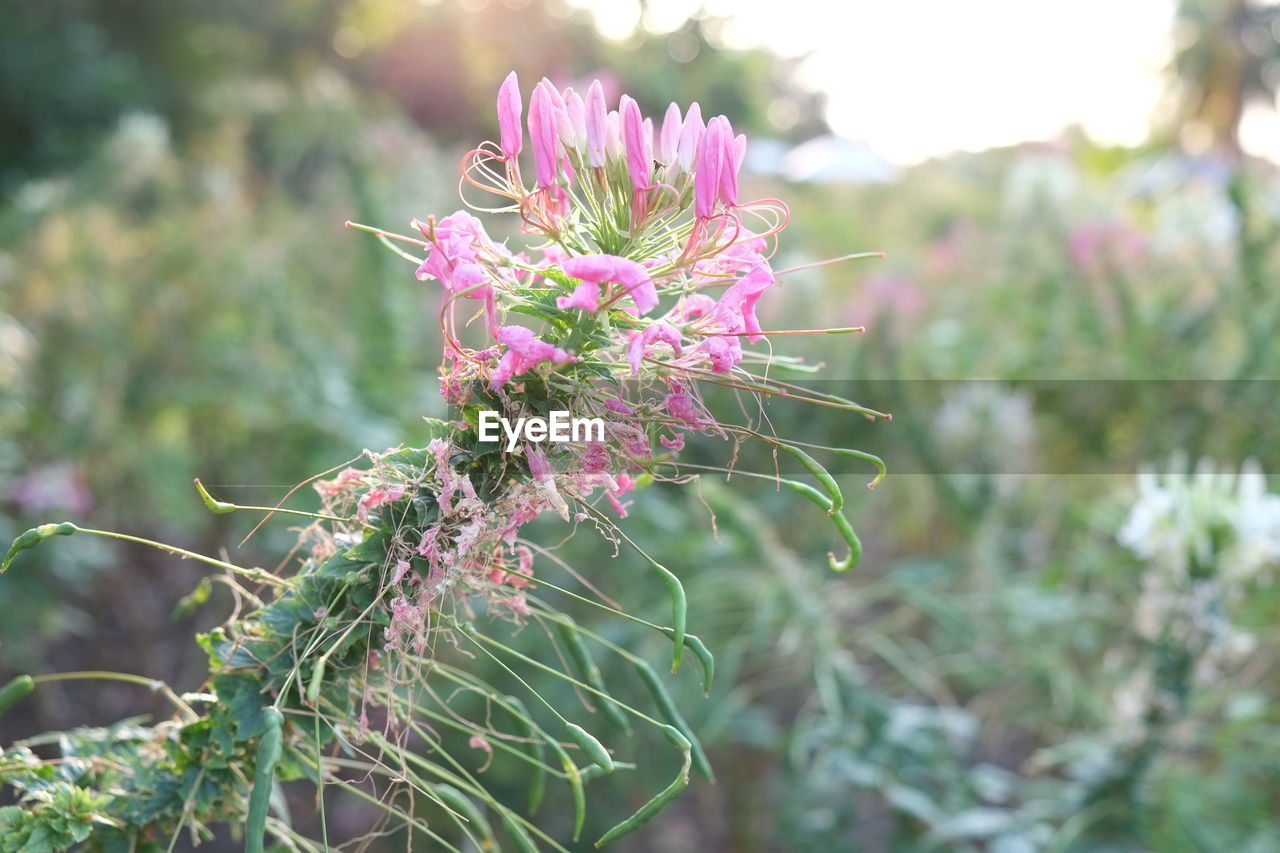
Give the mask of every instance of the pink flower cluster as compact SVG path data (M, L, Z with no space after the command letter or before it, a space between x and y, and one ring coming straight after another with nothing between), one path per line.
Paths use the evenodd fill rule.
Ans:
M530 99L527 126L534 161L536 187L560 197L557 188L573 184L578 169L605 169L614 163L624 165L632 190L644 194L662 183L673 187L681 176L694 176L696 215L701 218L711 217L718 203L731 207L738 203L738 176L746 150L746 136L734 134L728 118L717 115L704 124L699 105L694 101L683 116L678 105L671 103L656 136L652 119L643 116L637 101L623 94L616 110L607 109L603 88L598 80L589 85L585 99L571 87L561 91L545 78L534 88ZM517 77L513 71L501 86L498 99L500 138L499 149L518 180L518 156L523 149L522 100Z
M731 372L744 358L742 339L758 344L765 334L755 312L758 301L777 280L768 261L768 240L785 226L786 206L774 201L740 203L738 180L747 142L722 115L703 122L698 104L668 107L657 134L633 98L623 95L616 110L608 110L600 81L591 83L584 98L571 88L560 90L544 79L534 88L523 123L524 104L514 72L502 83L497 102L499 141L493 149L477 148L464 162L464 177L487 175L488 184L471 183L512 199L527 232L549 237L539 261L490 239L479 220L465 212L420 224L427 256L416 272L419 278L440 280L452 302L460 296L483 301L489 331L497 348L477 352L464 350L447 325L446 399L461 388L460 378L483 380L496 391L543 366L559 370L582 360L565 339L543 340L530 327L505 323L508 309L550 289L550 302L538 295L539 303L569 313L565 326L604 324L616 345L593 351L590 360L640 376L646 363L660 361L663 370L706 370L720 374ZM535 188L527 189L519 176L526 128L535 172ZM743 224L743 215L758 215L766 224L761 234Z

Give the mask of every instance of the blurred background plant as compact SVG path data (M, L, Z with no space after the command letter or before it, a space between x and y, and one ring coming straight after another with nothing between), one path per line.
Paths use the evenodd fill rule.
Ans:
M694 99L761 139L746 179L793 207L781 268L858 250L885 250L887 260L791 272L787 299L763 300L776 326L867 324L867 336L804 341L844 393L896 415L888 428L779 407L769 413L780 432L879 451L895 473L873 493L846 487L868 554L855 576L824 574L830 531L766 483L705 481L699 493L637 492L628 521L687 582L691 614L723 670L709 700L691 675L674 686L720 773L632 839L630 850L1280 850L1277 688L1276 498L1265 479L1280 458L1273 413L1280 305L1280 177L1275 164L1242 151L1239 129L1251 99L1274 105L1280 70L1280 6L1234 0L1184 0L1175 6L1167 103L1141 146L1109 146L1076 131L1045 141L897 166L831 140L819 90L797 61L726 44L724 22L708 16L616 41L599 35L590 16L553 1L429 3L382 0L248 2L51 0L6 7L0 46L0 539L63 516L269 566L286 558L294 533L266 527L246 543L236 516L207 516L188 484L198 475L230 499L262 504L368 448L423 441L422 415L438 415L431 302L382 248L342 231L343 220L391 223L454 207L457 160L474 139L493 137L492 91L508 70L565 81L611 75L650 112ZM17 672L99 668L141 673L193 690L204 669L190 633L224 619L230 600L174 609L203 573L184 561L73 538L0 578L0 683ZM0 743L46 730L165 710L132 688L87 689L46 687L0 721ZM564 545L564 558L649 599L658 620L666 594L646 573L579 538ZM330 832L352 838L369 827L370 813L354 800L329 805ZM1181 455L1202 472L1135 481L1139 467ZM661 781L631 777L597 782L628 803ZM838 169L796 167L854 151ZM299 795L294 817L306 821L316 804Z

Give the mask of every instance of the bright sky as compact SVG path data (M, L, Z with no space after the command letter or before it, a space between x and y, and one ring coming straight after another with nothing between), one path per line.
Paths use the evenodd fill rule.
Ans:
M806 81L829 94L829 120L837 134L865 140L883 157L903 164L959 149L972 150L1056 136L1063 128L1077 123L1098 141L1125 144L1142 142L1163 89L1162 68L1170 61L1173 0L808 0L702 0L707 12L730 19L725 39L735 46L767 45L784 56L810 55L805 66ZM641 14L638 0L569 0L573 5L593 9L604 34L620 38L628 34ZM661 32L678 26L698 4L695 0L649 0L648 26ZM1244 128L1245 148L1256 150L1280 143L1276 125L1256 124Z

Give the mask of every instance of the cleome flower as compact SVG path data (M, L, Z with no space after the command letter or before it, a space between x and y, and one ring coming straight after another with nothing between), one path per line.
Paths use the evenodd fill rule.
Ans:
M462 163L464 186L497 196L501 204L474 210L515 215L530 246L512 249L489 236L484 224L469 211L414 222L423 240L367 229L420 247L416 278L441 285L442 396L464 420L440 431L419 466L396 463L398 451L374 457L375 467L363 477L321 484L332 514L352 503L365 523L418 516L420 523L396 532L396 569L387 576L398 604L387 632L387 648L413 648L425 641L413 620L446 606L451 592L480 593L518 620L528 611L523 597L533 566L520 529L545 512L575 522L626 516L624 495L646 481L688 477L670 470L692 433L743 439L757 434L750 425L719 422L701 396L706 383L768 390L770 354L749 349L767 336L756 307L781 281L770 260L789 215L777 200L743 201L738 180L748 141L721 115L704 122L699 104L669 106L658 124L628 95L611 108L597 80L582 94L543 79L534 87L526 105L514 72L501 84L496 103L498 138L468 153ZM604 441L573 443L514 442L495 453L478 445L478 410L499 410L510 422L551 408L604 422ZM479 301L483 308L467 319L459 315L463 299ZM858 548L851 527L836 521L852 552ZM834 517L842 499L815 500ZM880 415L848 403L850 409L873 419Z

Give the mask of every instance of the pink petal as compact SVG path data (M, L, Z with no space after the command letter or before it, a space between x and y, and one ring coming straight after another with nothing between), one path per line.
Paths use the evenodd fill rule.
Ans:
M720 176L723 160L723 130L718 116L710 121L700 140L696 157L697 163L695 177L695 213L700 218L706 218L710 216L714 208L720 188Z
M557 297L556 301L557 307L561 309L577 308L590 312L599 310L600 287L597 283L587 280L582 280L569 297Z
M500 147L507 160L515 160L522 149L523 136L520 121L522 106L522 100L516 73L512 71L500 87L497 104L500 134Z
M666 112L659 136L656 159L660 163L669 167L679 166L677 160L680 137L682 129L682 120L679 108L676 103L671 103Z
M604 166L607 141L607 128L608 122L603 87L598 79L589 86L586 102L586 139L588 163L594 167Z

